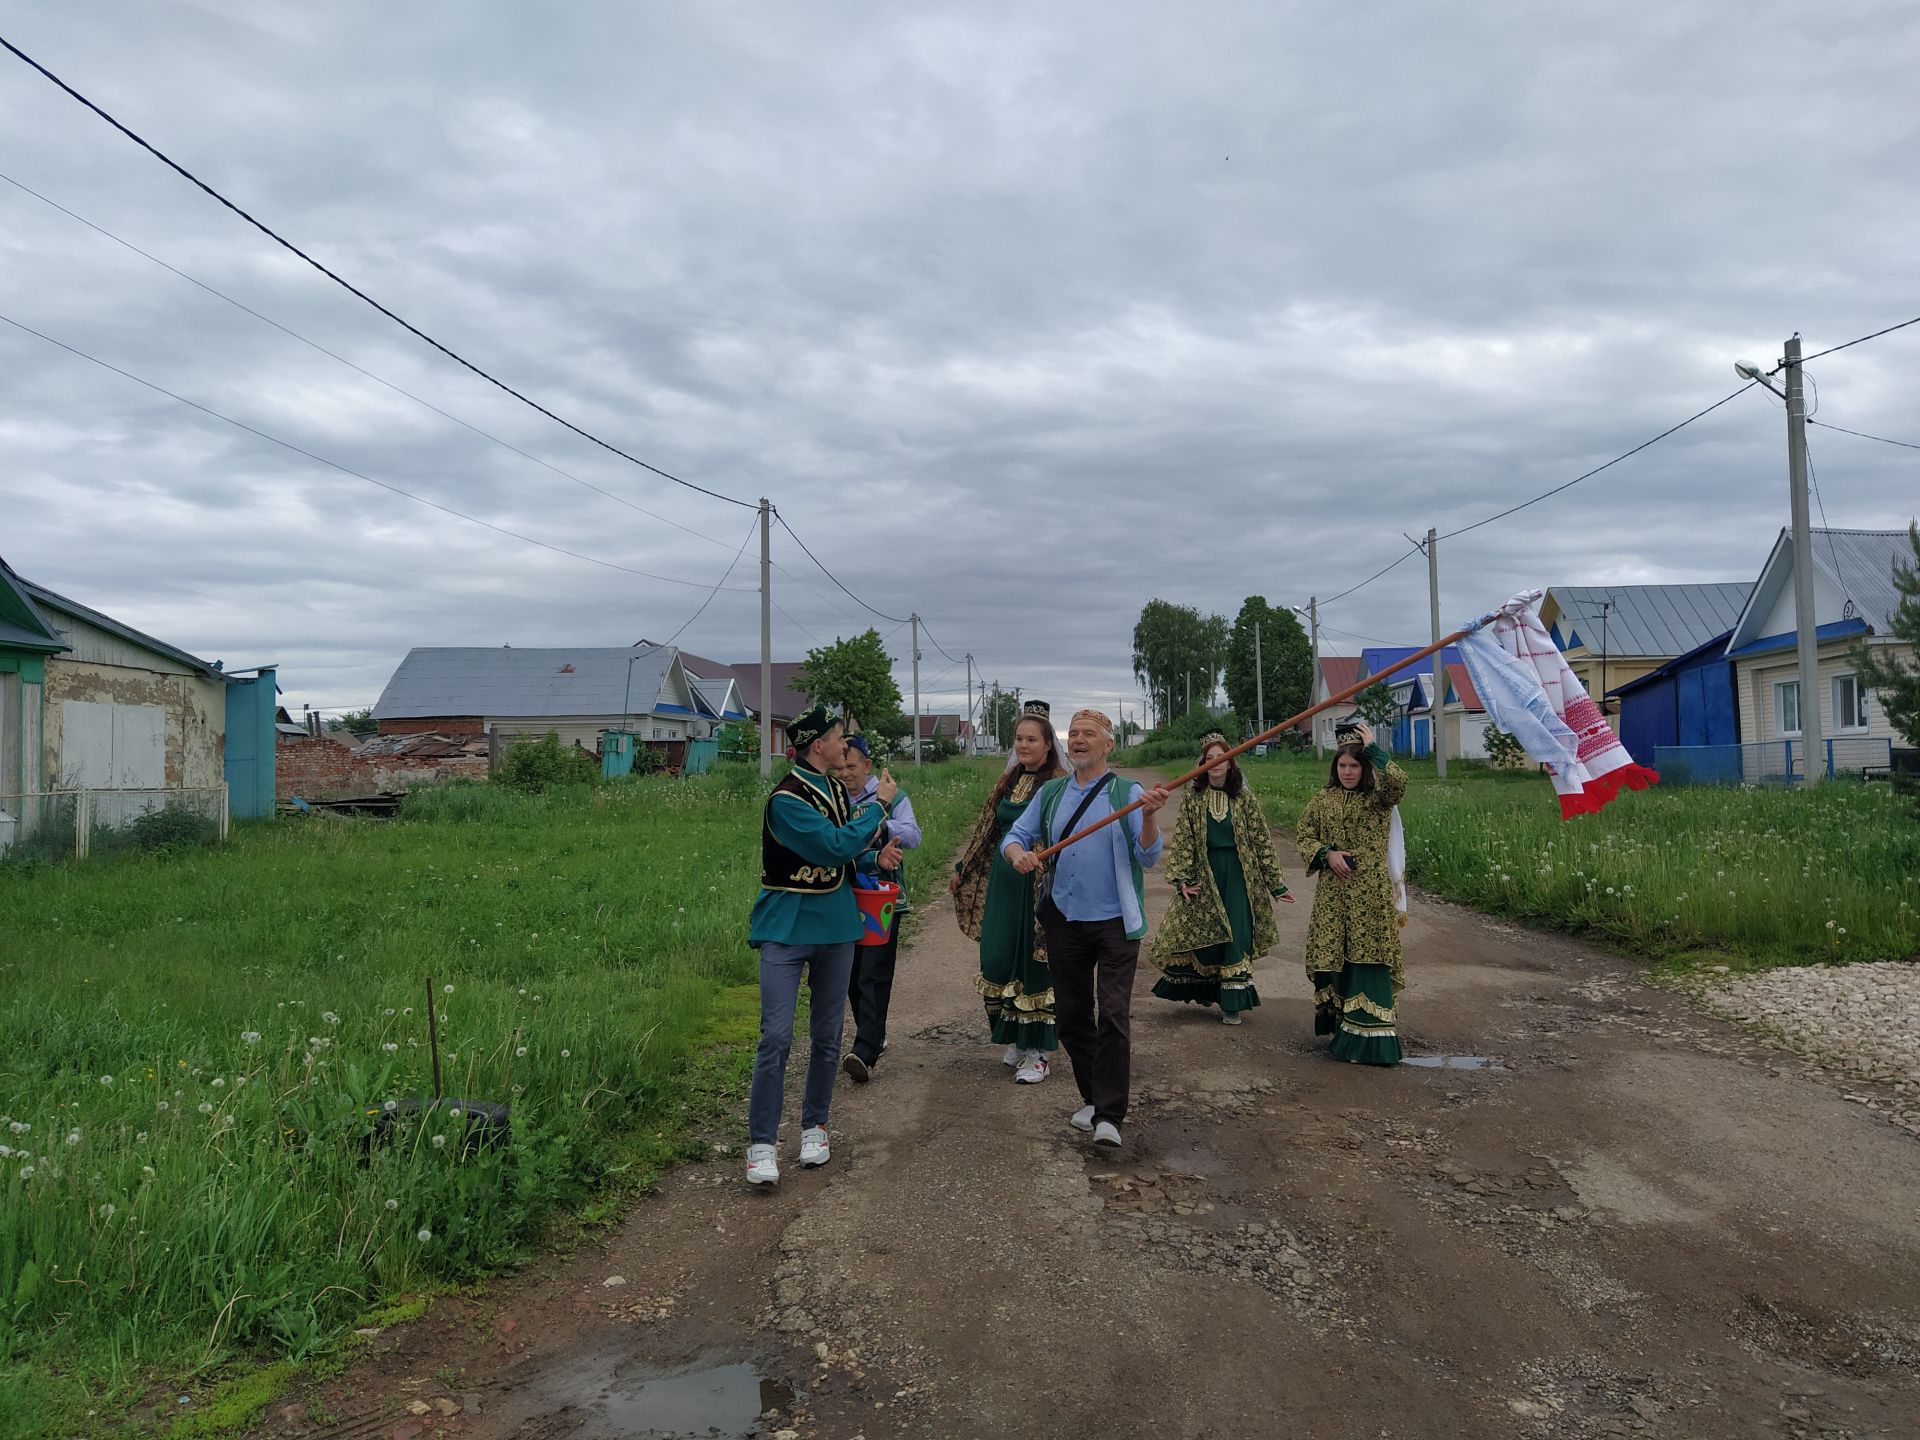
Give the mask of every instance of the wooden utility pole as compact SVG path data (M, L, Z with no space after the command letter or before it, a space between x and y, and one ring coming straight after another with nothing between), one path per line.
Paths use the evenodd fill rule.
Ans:
M1790 499L1798 671L1798 714L1805 778L1810 785L1824 779L1826 766L1818 678L1818 650L1808 486L1805 407L1800 339L1797 334L1785 341L1785 388L1789 449Z
M760 773L764 779L772 774L772 711L773 707L771 651L770 542L770 520L771 506L763 496L759 501L760 523L761 614L760 699Z

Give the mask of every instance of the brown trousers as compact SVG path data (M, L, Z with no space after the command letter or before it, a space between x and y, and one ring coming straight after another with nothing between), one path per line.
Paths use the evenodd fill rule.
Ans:
M1045 933L1055 995L1058 1032L1082 1099L1094 1107L1095 1120L1122 1124L1127 1114L1130 1089L1130 1029L1131 1003L1140 941L1127 938L1122 919L1070 922L1049 899L1038 916Z

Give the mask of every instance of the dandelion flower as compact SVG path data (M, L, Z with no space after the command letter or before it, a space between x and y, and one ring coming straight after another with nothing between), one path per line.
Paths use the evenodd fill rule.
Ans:
M197 1108L199 1112L204 1115L211 1114L214 1108L211 1102L202 1101Z
M242 1031L241 1038L244 1043L250 1046L257 1045L262 1038L260 1032L252 1030Z
M9 1158L13 1153L12 1148L4 1144L0 1144L0 1159Z
M561 1049L560 1054L561 1058L570 1058L570 1049Z
M65 1138L65 1142L69 1147L76 1146L81 1142L82 1135L78 1128L69 1132Z
M524 1045L516 1047L515 1053L516 1058L524 1058L528 1052L528 1048Z
M99 1084L105 1087L111 1087L114 1083L114 1077L110 1074L103 1074L99 1079Z
M170 1103L164 1099L157 1102L157 1108L162 1111L166 1111L170 1109Z
M420 1243L424 1244L430 1242L432 1238L432 1233L430 1229L422 1227L416 1234L416 1240Z
M214 1088L223 1088L227 1081L222 1077L216 1076L210 1081L210 1085Z
M19 1175L22 1180L30 1179L35 1172L35 1167L31 1165L25 1165L20 1170Z
M385 1208L390 1212L397 1211L399 1203L397 1199L390 1198L385 1201Z
M30 1132L31 1128L31 1124L24 1122L14 1121L9 1123L9 1128L12 1133L16 1135L24 1134Z
M464 1112L461 1107L457 1105L451 1108L450 1113L452 1117L457 1119L462 1117Z
M100 1208L100 1214L103 1219L111 1219L116 1212L116 1206L109 1202L104 1204Z
M153 1166L149 1165L144 1165L141 1167L143 1176L150 1179L155 1177L156 1172Z
M399 1047L397 1043L393 1042L387 1042L382 1045L383 1051L388 1054L396 1054Z
M432 1146L437 1149L444 1148L446 1142L446 1138L444 1134L437 1134L430 1138Z
M397 1105L397 1101L393 1099L389 1099L384 1102L384 1111L391 1112L396 1111Z
M450 983L443 986L443 994L453 994L455 988L453 984Z
M331 1025L336 1025L340 1024L341 1018L336 1012L328 1011L324 1011L321 1017L324 1023Z

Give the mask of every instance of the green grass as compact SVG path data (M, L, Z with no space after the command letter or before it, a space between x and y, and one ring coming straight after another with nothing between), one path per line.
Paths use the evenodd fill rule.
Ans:
M1411 788L1403 807L1410 881L1448 899L1540 926L1582 933L1648 956L1752 966L1911 958L1920 953L1920 830L1911 805L1887 786L1838 781L1809 790L1661 786L1623 795L1599 814L1562 822L1550 783L1535 773L1498 773L1453 764L1448 781L1436 780L1432 762L1409 762ZM1326 783L1328 762L1307 757L1242 760L1274 823L1291 827L1311 794Z
M507 1268L549 1237L557 1215L588 1223L609 1213L608 1191L684 1153L688 1123L723 1085L696 1057L715 1051L735 1075L758 1030L746 922L757 882L762 784L753 772L729 767L698 781L649 779L536 797L460 785L418 796L398 822L314 819L239 827L226 847L0 871L7 940L0 952L0 1222L0 1436L107 1433L159 1385L205 1404L257 1411L260 1365L325 1356L356 1319L419 1292ZM462 1154L460 1119L445 1111L369 1144L370 1119L390 1100L431 1093L425 1017L432 975L447 1095L511 1104L512 1143ZM946 765L902 773L928 834L909 888L928 892L990 783L992 768Z

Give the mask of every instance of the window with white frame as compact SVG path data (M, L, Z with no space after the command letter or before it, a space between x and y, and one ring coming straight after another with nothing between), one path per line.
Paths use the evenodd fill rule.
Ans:
M1798 736L1801 731L1799 683L1795 681L1776 682L1774 688L1776 733L1785 736Z
M1832 679L1832 705L1835 727L1840 730L1865 730L1869 724L1866 694L1856 674L1841 674Z

